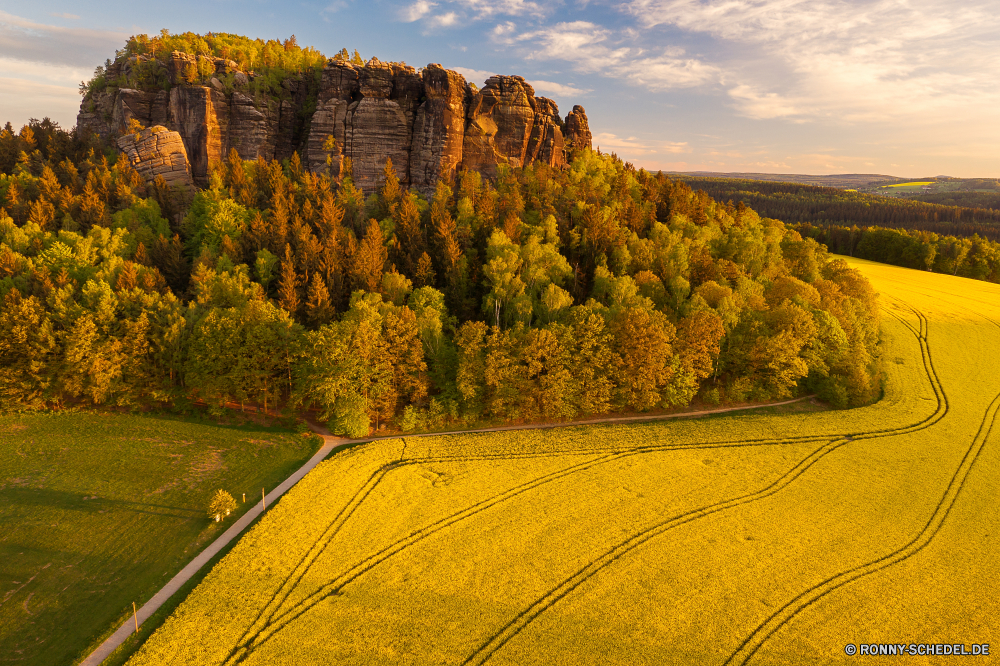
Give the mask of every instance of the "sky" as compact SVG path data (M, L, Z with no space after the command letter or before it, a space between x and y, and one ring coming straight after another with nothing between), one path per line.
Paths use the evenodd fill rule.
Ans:
M901 176L1000 177L1000 15L996 0L662 0L536 2L531 0L333 0L276 2L272 0L172 0L169 4L80 0L0 1L0 120L19 127L31 117L48 117L72 128L80 102L78 86L133 33L226 32L283 40L290 35L330 56L345 47L362 55L419 66L433 62L458 71L480 86L489 74L519 74L532 83L538 95L555 99L564 116L577 103L586 109L596 146L650 170L823 174L874 173Z

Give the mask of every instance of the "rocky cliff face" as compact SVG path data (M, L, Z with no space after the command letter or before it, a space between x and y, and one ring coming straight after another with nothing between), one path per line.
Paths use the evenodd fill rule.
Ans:
M284 159L299 151L307 168L340 176L345 158L350 158L355 184L368 193L380 186L386 160L390 158L402 184L430 194L439 178L451 176L459 168L474 169L491 178L499 165L524 166L539 162L555 167L565 165L568 151L591 147L592 138L583 106L575 106L564 122L554 101L536 96L531 86L520 76L493 76L480 91L469 85L460 74L432 63L418 73L411 67L372 60L363 66L330 60L318 84L295 78L284 80L282 99L253 97L249 86L253 74L237 71L235 62L175 52L165 66L171 90L107 89L84 98L77 126L107 136L120 136L133 117L144 125L161 125L177 132L184 146L194 181L205 184L212 165L222 161L233 148L243 159ZM130 61L116 66L115 77L131 66ZM193 82L211 75L207 85ZM311 104L315 95L315 110L307 114Z

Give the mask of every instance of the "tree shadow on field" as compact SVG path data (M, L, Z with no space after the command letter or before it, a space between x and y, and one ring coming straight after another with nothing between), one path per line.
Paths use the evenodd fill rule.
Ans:
M29 509L49 508L83 512L92 514L117 510L173 518L188 519L201 515L202 511L192 508L153 503L104 498L85 495L81 493L41 488L13 487L0 489L0 505L10 509L21 507Z

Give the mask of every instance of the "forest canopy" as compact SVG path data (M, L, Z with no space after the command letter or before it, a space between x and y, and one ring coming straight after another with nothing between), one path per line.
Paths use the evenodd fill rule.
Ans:
M682 176L683 181L719 200L740 202L752 208L762 215L780 219L787 223L807 223L817 226L848 226L893 228L929 232L944 236L971 237L975 235L994 241L1000 241L1000 211L993 208L944 205L907 198L896 198L835 188L789 183L721 178L705 178Z
M86 404L139 408L185 404L194 398L212 405L315 410L339 432L360 436L380 427L411 429L684 407L696 399L709 404L777 399L814 392L837 407L867 404L880 397L877 299L866 279L811 239L744 206L724 205L676 180L634 168L613 155L581 151L568 168L501 168L494 182L468 171L439 184L431 200L401 188L389 161L382 190L365 198L352 181L349 162L340 181L304 170L297 154L285 163L241 160L234 152L212 173L210 186L181 207L162 182L147 185L127 163L85 146L43 152L34 135L2 132L0 146L21 147L16 161L0 175L0 366L0 405L12 410Z

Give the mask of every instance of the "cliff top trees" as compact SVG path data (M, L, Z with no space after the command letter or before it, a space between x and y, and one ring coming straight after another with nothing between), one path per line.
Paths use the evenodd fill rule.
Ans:
M166 402L179 395L198 396L214 406L316 407L338 431L358 436L387 424L444 424L442 420L553 419L618 410L650 410L688 404L700 391L709 401L775 398L810 389L839 405L862 404L877 395L877 303L868 283L814 241L742 207L722 205L668 178L636 170L611 156L585 152L567 169L504 169L495 185L474 173L459 173L454 183L439 182L432 201L402 189L388 162L383 190L365 200L349 181L304 171L299 160L245 162L233 153L189 206L182 224L173 227L152 195L159 191L136 182L134 172L88 153L77 161L20 160L0 183L0 327L6 332L0 355L13 371L0 382L0 400L24 406L80 402L127 405ZM940 251L947 261L972 260L989 267L989 247L973 243Z

